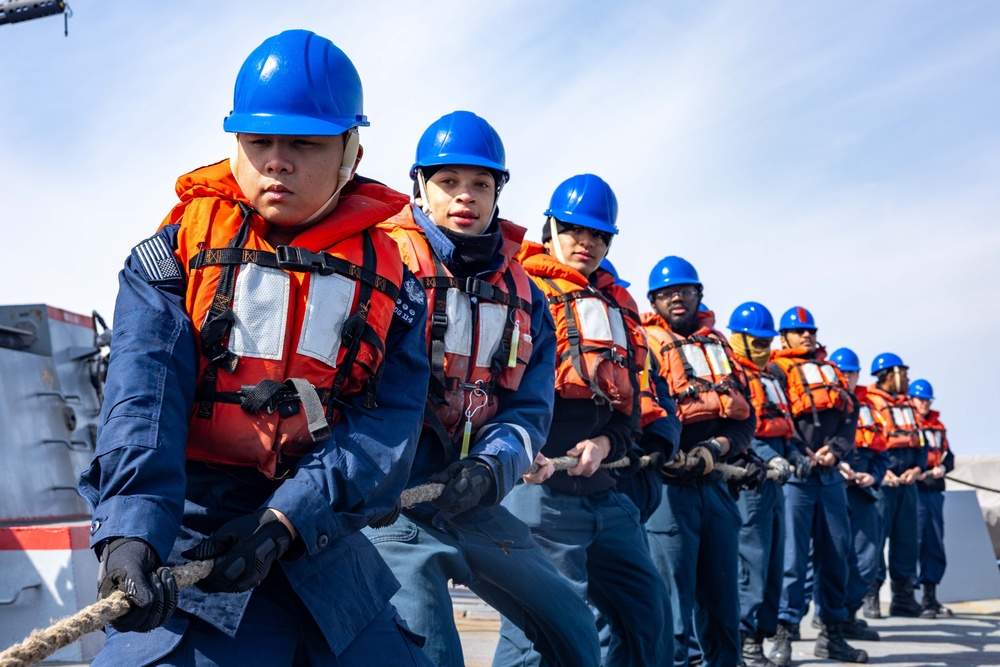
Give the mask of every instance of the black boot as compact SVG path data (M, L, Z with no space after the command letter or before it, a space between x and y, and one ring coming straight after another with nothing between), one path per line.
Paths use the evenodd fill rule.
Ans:
M762 638L745 633L741 633L742 637L742 656L744 667L775 667L775 664L766 658L763 651Z
M879 592L883 581L875 580L864 598L862 609L864 617L875 619L882 618L880 606Z
M890 616L911 617L919 617L924 610L914 597L913 588L913 582L909 580L901 582L891 582L892 596L889 612Z
M929 582L922 582L923 592L920 617L929 619L941 617L953 617L953 612L939 603L936 598L936 584Z
M791 638L793 625L779 622L777 631L773 639L774 643L773 648L768 657L771 662L778 667L786 667L790 664L792 653Z
M831 659L843 662L862 663L867 663L868 655L866 651L854 648L845 641L842 632L843 622L826 622L816 641L814 653L817 657Z
M848 618L842 625L842 634L845 639L854 639L868 641L879 641L880 639L878 632L871 628L863 621L856 618L856 610L848 610Z

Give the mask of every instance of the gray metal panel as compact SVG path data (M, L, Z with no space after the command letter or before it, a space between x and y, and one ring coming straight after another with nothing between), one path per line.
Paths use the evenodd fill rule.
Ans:
M947 566L941 583L937 591L937 597L942 603L1000 598L1000 577L991 542L975 491L958 491L946 490L944 502L944 525Z
M89 516L89 509L75 490L80 463L71 459L71 448L90 449L93 444L67 429L64 408L80 406L79 402L67 396L61 387L53 358L0 348L0 523L31 523L44 520L83 517Z

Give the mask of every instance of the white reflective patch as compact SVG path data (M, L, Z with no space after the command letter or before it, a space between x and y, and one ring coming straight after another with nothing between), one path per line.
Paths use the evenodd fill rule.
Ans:
M500 304L482 303L479 306L479 337L475 365L482 368L489 367L491 359L498 349L502 339L506 320L507 307Z
M298 353L322 361L332 367L336 367L337 358L341 345L343 326L350 313L357 285L355 281L349 278L335 274L324 276L314 273L310 277L309 290L298 349Z
M471 304L469 296L465 293L455 288L449 288L446 296L447 326L444 340L446 353L451 353L466 357L470 356L472 352L472 327Z
M712 379L712 373L708 361L702 348L696 344L687 343L680 346L679 350L687 362L691 367L696 376L708 379Z
M808 362L800 365L799 367L801 370L807 384L813 386L825 384L824 379L819 367L816 363Z
M230 337L229 350L240 356L273 360L281 360L283 353L289 302L290 276L280 269L262 267L256 264L247 264L240 267L235 284L233 306L235 318Z
M835 370L831 364L824 364L820 366L821 373L826 380L827 384L838 385L839 381Z
M761 377L761 382L764 389L767 400L774 404L783 406L787 404L783 391L777 381L769 377Z
M859 426L871 426L875 424L874 418L870 406L862 405L859 409Z
M940 442L938 432L931 430L923 430L921 433L923 444L933 449L937 449L940 448Z
M628 341L626 329L621 312L616 309L609 309L608 315L609 315L612 333L612 340L619 347L628 349Z
M912 409L908 407L891 407L893 420L898 427L914 427L916 424Z
M605 341L614 341L611 322L606 304L601 299L595 298L582 298L574 300L579 320L578 325L580 330L581 338L590 340Z
M718 343L705 343L704 346L706 356L713 372L718 379L732 374L732 369L724 349L722 345Z

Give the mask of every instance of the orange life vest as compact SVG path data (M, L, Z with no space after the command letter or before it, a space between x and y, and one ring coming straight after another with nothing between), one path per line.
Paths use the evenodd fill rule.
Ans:
M946 435L945 427L939 418L939 412L931 410L926 417L917 416L920 429L922 445L927 448L928 460L927 466L928 470L942 463L945 455L949 450L949 445Z
M866 397L868 404L872 406L874 416L880 425L887 449L914 447L920 447L920 431L915 410L908 396L904 395L898 395L894 397L873 384L866 388Z
M715 316L705 311L697 315L698 330L686 338L674 333L664 319L655 313L643 313L642 320L648 335L652 352L657 355L661 375L666 379L673 398L677 403L678 416L683 425L717 418L743 420L750 416L750 406L744 394L745 380L741 367L724 336L713 328Z
M176 188L181 201L162 224L180 223L177 256L187 275L186 307L195 327L200 354L196 408L190 421L186 454L189 459L222 464L253 467L270 476L312 449L341 417L335 401L339 396L366 393L366 406L373 407L390 325L404 272L395 241L373 225L396 214L409 199L381 184L351 182L343 189L337 208L328 217L296 236L295 245L272 248L264 238L270 226L250 207L230 171L227 160L180 177Z
M471 432L475 432L495 415L498 407L495 396L498 388L517 390L532 352L530 281L522 267L513 258L519 250L525 229L503 219L499 225L505 241L500 251L505 261L498 270L485 279L473 278L462 280L455 278L433 252L420 227L414 220L411 205L381 226L398 243L402 259L422 282L428 301L427 338L432 371L429 395L430 406L449 436L454 436L464 419Z
M736 354L735 358L742 368L744 372L757 419L755 436L759 438L777 438L790 439L794 433L794 424L791 417L791 409L783 388L776 378L766 371L761 371L751 360Z
M592 398L630 416L639 412L639 371L645 367L647 344L634 301L625 289L615 284L614 277L603 269L597 269L593 283L580 273L546 254L542 245L526 241L522 246L518 258L525 270L546 296L555 322L557 345L555 389L558 395L571 399Z
M876 418L872 408L867 399L867 387L861 386L855 386L855 395L859 403L858 407L859 413L855 438L856 446L883 452L886 448L886 443L881 426Z
M832 409L840 411L848 416L853 410L853 403L847 388L848 384L838 367L833 363L826 361L825 348L819 347L812 353L805 348L800 347L772 351L770 362L777 364L785 373L787 380L787 393L791 406L793 419L805 414L812 414L814 420L818 420L817 413Z

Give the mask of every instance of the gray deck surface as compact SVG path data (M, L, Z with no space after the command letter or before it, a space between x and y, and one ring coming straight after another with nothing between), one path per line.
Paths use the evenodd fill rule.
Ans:
M1000 600L948 604L955 613L955 618L930 620L918 619L888 618L869 621L871 626L880 632L883 640L876 642L852 642L856 647L865 649L870 655L869 664L891 667L943 667L1000 666ZM456 621L460 631L467 665L473 667L490 666L500 621L497 613L467 590L455 589L452 595ZM811 653L817 632L807 618L801 625L803 640L794 643L793 665L803 667L842 664L816 658ZM765 648L769 650L771 643L765 642ZM888 611L884 604L883 613Z

